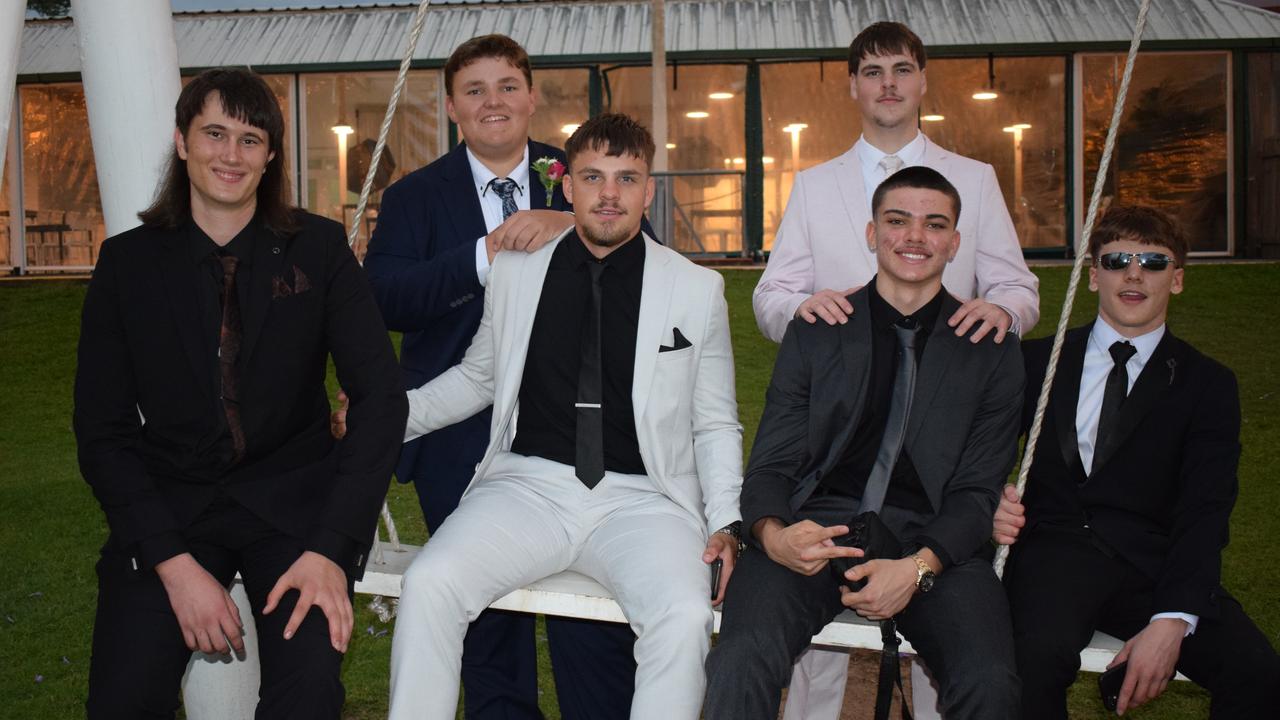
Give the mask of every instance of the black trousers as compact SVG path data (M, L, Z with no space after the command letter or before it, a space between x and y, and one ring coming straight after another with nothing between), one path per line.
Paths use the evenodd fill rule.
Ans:
M1079 652L1087 646L1095 629L1126 640L1143 630L1153 614L1153 583L1122 559L1102 546L1087 529L1040 526L1014 544L1004 576L1013 618L1018 669L1023 682L1022 717L1031 720L1067 719L1066 693L1079 671ZM1220 613L1216 618L1202 617L1194 634L1184 638L1176 669L1212 693L1211 718L1272 718L1280 706L1280 659L1264 634L1250 620L1239 603L1222 590L1219 601Z
M625 720L629 717L636 667L634 656L635 632L626 624L547 616L545 622L559 706L563 720ZM541 720L543 716L538 706L537 659L535 640L536 616L524 613L487 610L471 623L465 637L462 664L463 703L465 720ZM443 472L413 481L429 530L434 531L457 506L471 475L474 460L463 471ZM482 436L487 439L488 425L485 419ZM483 453L485 445L481 444L476 459Z
M816 633L843 610L838 586L844 581L828 568L807 577L776 563L756 547L749 547L736 567L727 590L719 639L707 659L708 693L703 715L709 720L771 720L777 716L782 690L789 680L795 660ZM898 628L928 665L940 686L940 701L945 718L993 720L1016 717L1019 691L1006 600L995 574L985 560L978 558L957 563L940 574L932 592L916 595L896 619ZM798 515L826 526L847 522L853 515L850 499L827 496L810 500ZM914 514L888 507L881 516L899 537L907 537L922 519Z
M339 677L342 655L331 647L327 621L321 609L312 607L291 640L281 637L299 595L290 590L268 617L260 612L277 580L304 551L300 540L283 534L232 501L220 499L183 534L195 559L224 586L229 586L238 570L242 576L254 617L241 619L241 623L256 622L262 675L256 718L314 720L339 718L345 694ZM99 593L94 629L87 710L89 720L173 718L179 703L180 684L191 652L186 646L166 591L155 570L133 571L127 558L109 538L98 563Z

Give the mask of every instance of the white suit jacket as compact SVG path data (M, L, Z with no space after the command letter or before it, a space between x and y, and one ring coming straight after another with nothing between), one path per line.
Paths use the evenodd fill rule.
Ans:
M765 336L778 343L800 304L819 289L841 290L866 284L876 272L877 262L865 239L870 213L859 159L854 149L797 175L767 266L752 296L757 323ZM977 296L1007 309L1016 320L1019 331L1024 336L1038 321L1038 280L1027 268L993 168L940 147L925 138L925 150L920 164L937 170L956 187L962 200L958 228L961 238L959 252L943 273L943 285L963 301Z
M742 480L742 427L738 424L733 361L722 276L696 264L645 236L645 255L637 333L632 398L639 449L648 475L660 490L712 532L740 519L739 498ZM517 426L518 398L532 329L550 258L563 235L535 253L502 252L496 256L485 295L482 322L461 363L421 387L408 391L410 409L405 442L471 416L489 405L494 405L489 446L467 490L484 477L496 453L511 448ZM673 348L675 328L693 345L679 350L659 352L661 344Z

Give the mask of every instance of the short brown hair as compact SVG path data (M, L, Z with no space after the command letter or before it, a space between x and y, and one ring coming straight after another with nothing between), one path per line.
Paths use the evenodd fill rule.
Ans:
M185 139L192 122L204 109L206 102L216 96L223 110L229 116L267 133L267 150L274 153L256 190L256 214L271 231L280 236L288 235L296 229L295 213L284 167L285 155L283 151L284 119L276 97L261 76L246 68L207 69L184 86L175 105L175 125ZM186 163L178 154L175 146L170 155L153 203L137 215L145 225L174 228L191 218L191 183Z
M580 153L589 149L599 151L603 149L607 156L627 155L643 159L648 167L652 167L655 150L655 145L652 135L642 124L625 114L613 113L605 113L589 120L576 129L566 142L565 146L568 168L573 169L575 157Z
M1132 205L1128 206L1114 206L1105 213L1091 233L1089 241L1089 251L1094 263L1098 262L1101 247L1107 243L1127 240L1149 245L1161 246L1169 250L1173 256L1176 267L1183 267L1191 247L1188 238L1180 223L1167 213L1152 206Z
M456 73L465 67L480 59L495 58L504 60L521 71L530 89L533 87L530 60L524 48L508 36L500 34L490 34L472 38L458 46L447 60L444 70L444 76L447 96L452 96L453 80Z
M896 172L878 185L873 194L872 205L872 217L875 218L887 194L894 189L907 188L934 190L947 196L951 200L955 217L952 218L953 225L958 223L961 210L961 201L957 188L939 172L926 166L908 166Z
M924 70L926 63L926 55L923 43L917 35L901 22L877 22L863 29L855 38L849 47L848 64L850 76L856 73L863 58L874 55L884 55L899 53L911 55L916 61L920 70Z

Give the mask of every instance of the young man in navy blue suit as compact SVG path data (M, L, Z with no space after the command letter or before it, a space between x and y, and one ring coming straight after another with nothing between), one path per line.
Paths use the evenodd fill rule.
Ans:
M1090 288L1099 294L1096 322L1067 332L1024 499L1008 485L994 518L994 540L1013 545L1005 576L1011 609L1024 719L1066 719L1066 694L1079 669L1079 654L1096 629L1126 640L1112 667L1126 663L1116 705L1120 715L1159 696L1177 670L1212 693L1211 718L1255 718L1273 716L1280 703L1280 655L1221 583L1221 549L1227 545L1230 513L1236 500L1241 414L1236 378L1231 371L1172 334L1165 325L1170 297L1182 291L1188 240L1170 216L1145 206L1111 208L1090 237ZM1052 337L1023 345L1028 380L1023 421L1029 427L1048 363Z
M460 362L480 323L490 261L499 250L534 252L574 223L571 209L557 182L549 192L532 164L545 157L564 164L563 151L528 139L528 127L536 105L529 60L523 48L505 35L486 35L465 42L456 49L445 66L446 108L466 141L427 166L404 177L386 190L364 264L388 328L403 333L401 360L406 388L418 387ZM634 636L627 626L548 617L547 625L561 711L565 719L627 717L635 675ZM464 646L462 675L467 718L538 718L533 616L489 611L473 622ZM414 482L429 530L435 531L456 506L489 441L490 408L473 417L405 445L396 472L401 482Z

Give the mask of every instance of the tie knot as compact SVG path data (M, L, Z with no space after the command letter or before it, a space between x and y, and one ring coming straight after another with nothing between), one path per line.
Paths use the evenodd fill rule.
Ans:
M1116 365L1124 365L1137 351L1133 345L1124 341L1116 341L1110 346L1109 351L1112 358Z
M900 347L906 350L913 350L915 347L915 341L920 328L919 322L912 320L906 322L901 321L893 324L892 326L897 336Z
M229 277L234 276L239 260L236 256L228 254L226 255L220 255L219 258L224 270L224 277Z
M899 157L895 155L887 155L879 161L879 165L885 172L887 178L901 169L904 165L904 161Z
M502 199L512 199L518 187L516 182L507 178L495 178L488 184Z
M592 260L586 263L592 280L595 283L599 283L604 271L607 266L604 262L601 262Z

